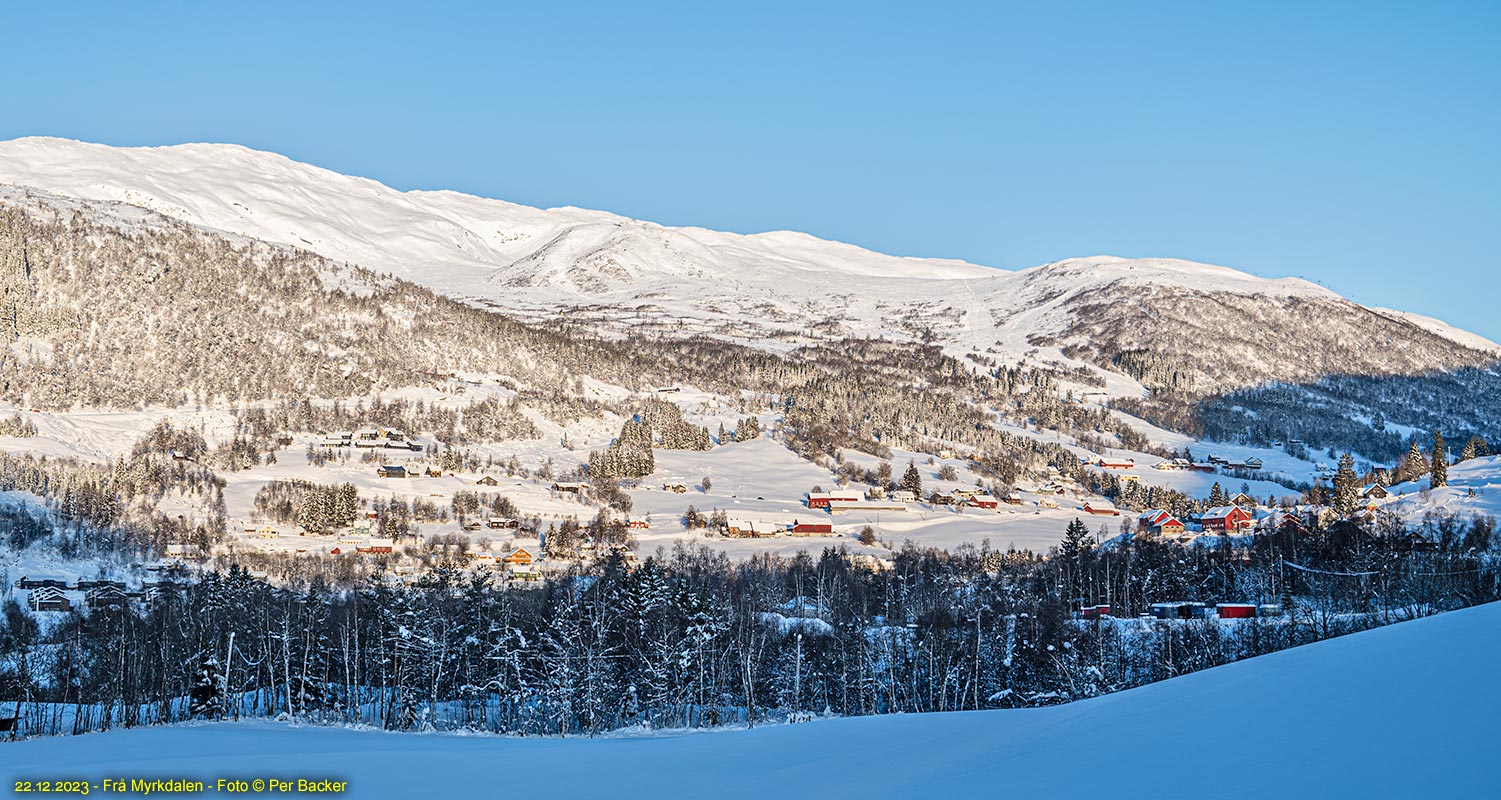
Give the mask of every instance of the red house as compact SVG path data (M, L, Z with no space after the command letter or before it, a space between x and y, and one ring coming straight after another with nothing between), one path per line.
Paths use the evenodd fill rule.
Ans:
M1157 509L1153 509L1142 514L1138 519L1138 530L1168 537L1178 536L1184 533L1186 527L1168 511Z
M649 529L650 525L647 521L643 519L631 520L627 523L628 528L637 529Z
M832 534L832 524L819 522L809 523L795 522L788 531L796 535L828 535Z
M1201 523L1205 532L1231 533L1241 531L1251 527L1253 520L1252 515L1246 510L1236 506L1222 506L1209 509L1201 516Z
M1088 501L1084 503L1082 510L1087 513L1094 515L1109 516L1117 516L1121 513L1111 505L1102 501Z
M971 497L968 502L968 506L984 509L998 509L999 502L996 498L988 494L978 494Z

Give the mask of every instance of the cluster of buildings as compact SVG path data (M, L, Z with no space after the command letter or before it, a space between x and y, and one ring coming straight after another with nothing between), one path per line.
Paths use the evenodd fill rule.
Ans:
M1334 521L1336 514L1329 506L1306 505L1289 508L1269 508L1258 506L1254 499L1239 492L1231 498L1229 504L1210 508L1198 513L1179 516L1162 509L1150 509L1137 516L1137 532L1186 543L1201 535L1237 535L1286 531L1305 533L1311 529L1325 526ZM1353 516L1373 515L1379 508L1380 502L1388 496L1386 489L1375 484L1362 487L1358 493L1360 500Z
M148 606L160 600L165 593L181 591L187 583L168 577L145 581L139 590L128 590L125 582L105 579L82 579L72 582L62 577L47 575L27 575L20 578L14 587L27 593L26 604L33 612L68 612L79 606L94 611L109 609L123 609L133 602Z
M909 510L909 505L923 500L908 490L895 490L884 496L872 497L855 488L822 492L809 492L805 504L810 509L827 511L831 514L856 511L887 511L904 512ZM1002 504L1021 505L1021 500L1013 498L998 498L979 489L959 489L950 491L935 491L925 501L934 505L959 505L976 508L994 510Z
M1256 471L1263 469L1263 463L1261 459L1256 457L1241 459L1227 459L1211 454L1204 462L1192 462L1187 459L1179 457L1163 460L1153 465L1154 469L1165 471L1195 471L1215 473L1222 467L1227 469Z
M321 447L350 447L368 449L402 450L412 452L423 452L423 447L420 443L410 440L404 432L393 428L370 428L349 432L337 432L325 435L318 443Z

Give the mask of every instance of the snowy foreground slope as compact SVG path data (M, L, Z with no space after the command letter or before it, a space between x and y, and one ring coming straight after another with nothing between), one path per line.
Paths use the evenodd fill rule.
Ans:
M0 745L0 775L4 780L121 777L218 778L297 777L348 780L352 797L453 796L646 797L882 797L1275 798L1494 797L1501 793L1501 773L1493 764L1493 726L1501 708L1493 667L1501 657L1501 604L1492 604L1313 644L1095 699L1044 709L842 719L741 731L636 738L541 740L292 727L270 722L177 726Z

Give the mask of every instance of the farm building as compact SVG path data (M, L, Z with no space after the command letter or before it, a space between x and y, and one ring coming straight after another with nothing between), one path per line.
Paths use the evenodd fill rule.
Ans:
M1252 618L1257 615L1257 605L1248 603L1221 603L1216 606L1216 613L1222 619L1233 619Z
M816 508L829 508L831 503L836 501L845 502L857 502L865 500L865 493L855 490L844 490L829 492L810 492L807 498L807 507L811 509Z
M356 546L356 552L363 554L389 554L393 552L394 540L387 538L373 538Z
M895 502L904 503L910 503L917 502L918 499L915 493L909 490L899 489L889 493L889 499Z
M1255 508L1258 504L1256 499L1243 492L1237 492L1230 500L1230 504L1244 508Z
M494 486L498 486L498 481L493 476L485 475L475 481L475 485Z
M776 535L776 527L766 522L740 519L729 519L727 522L726 535L739 538L769 538Z
M487 519L486 526L491 529L515 529L519 528L520 522L514 518L493 516Z
M1135 464L1133 459L1129 459L1108 458L1102 457L1096 462L1096 466L1103 468L1116 469L1127 469L1134 468Z
M1043 496L1037 502L1037 506L1041 508L1057 509L1059 505L1057 501L1051 497Z
M650 523L645 519L632 519L627 522L627 527L631 529L650 529Z
M831 514L837 513L859 511L889 511L904 512L908 510L905 504L888 501L879 501L863 500L853 501L831 500L827 507Z
M997 509L1000 503L995 497L989 494L977 494L970 497L968 505L972 507L984 509Z
M795 520L788 530L789 534L802 536L821 535L833 535L833 527L831 523L823 522L803 522Z
M384 465L377 469L377 476L384 478L404 478L408 476L405 467L398 465Z
M587 491L589 484L582 482L553 482L549 487L551 491L558 492L578 494L583 494Z
M1189 465L1189 470L1194 471L1213 473L1217 472L1217 465L1210 462L1194 462Z
M1103 516L1119 516L1120 512L1111 504L1107 501L1092 500L1084 502L1082 510L1086 513Z

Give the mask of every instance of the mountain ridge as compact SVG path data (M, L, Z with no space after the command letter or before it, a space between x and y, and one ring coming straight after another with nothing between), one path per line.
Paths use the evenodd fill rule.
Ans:
M1143 396L1151 387L1118 365L1122 352L1162 347L1159 337L1140 335L1178 314L1194 315L1195 301L1235 308L1215 325L1171 326L1169 359L1203 361L1197 384L1219 383L1234 363L1230 386L1315 377L1328 371L1327 358L1290 371L1277 361L1296 348L1286 337L1312 334L1381 341L1397 356L1357 353L1349 367L1374 374L1412 372L1430 352L1435 369L1488 366L1501 351L1501 344L1423 316L1368 308L1301 278L1262 278L1233 268L1169 258L1081 257L1010 271L957 260L893 256L791 230L741 234L659 224L575 207L541 209L449 190L403 190L239 145L195 144L126 149L41 136L0 142L0 181L82 200L133 205L200 227L299 249L412 281L444 294L525 317L563 319L604 329L636 328L663 335L710 335L775 348L782 342L877 336L932 341L956 355L974 352L999 364L1050 363L1092 374L1114 396ZM1315 318L1310 326L1287 316L1292 305ZM1222 333L1248 319L1265 329Z

